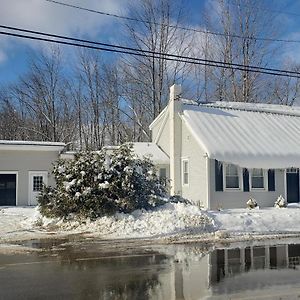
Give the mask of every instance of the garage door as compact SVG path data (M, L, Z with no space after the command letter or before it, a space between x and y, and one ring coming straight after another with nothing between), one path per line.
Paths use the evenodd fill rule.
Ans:
M15 206L16 204L16 174L0 174L0 205L3 206Z

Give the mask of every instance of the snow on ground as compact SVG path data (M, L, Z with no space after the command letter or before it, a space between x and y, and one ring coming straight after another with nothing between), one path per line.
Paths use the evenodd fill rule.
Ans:
M275 208L251 209L253 210L245 209L231 209L215 212L210 212L211 217L214 219L215 227L221 230L225 230L233 234L255 233L258 234L277 233L294 232L300 232L300 224L299 222L300 208L299 204L291 204L286 208Z
M39 212L33 207L0 207L0 242L10 240L14 240L29 239L34 238L40 233L42 234L41 230L33 225L33 219L34 221L38 215L39 217Z
M81 222L74 220L64 222L58 219L49 219L42 217L39 213L37 208L29 207L8 207L0 208L0 243L45 237L50 234L53 239L53 232L58 236L70 234L78 234L82 233L106 239L123 238L147 238L152 237L158 238L179 236L194 236L201 237L202 234L212 233L212 237L217 238L226 238L226 233L231 236L240 236L252 234L260 235L290 233L300 233L300 224L299 220L300 208L298 204L290 205L286 208L240 209L230 209L219 211L212 211L200 210L198 207L181 203L169 203L152 211L145 211L137 210L130 215L126 214L117 214L113 216L100 218L95 221L86 220Z
M213 226L213 222L205 211L201 211L198 207L181 203L169 203L152 211L147 211L137 210L130 214L117 213L116 215L109 217L104 217L100 218L95 221L86 220L83 224L78 221L63 222L60 220L50 220L46 218L39 218L38 223L46 225L50 227L58 227L59 232L60 230L67 231L72 233L91 232L98 236L105 238L134 238L157 237L162 237L177 234L202 233L212 230Z

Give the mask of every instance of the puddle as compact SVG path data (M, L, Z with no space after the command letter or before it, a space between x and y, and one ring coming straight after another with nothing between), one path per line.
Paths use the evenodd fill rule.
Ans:
M38 298L55 299L59 298L78 299L186 299L296 299L300 296L300 241L273 241L266 244L262 242L240 243L225 245L209 245L196 243L181 245L150 245L138 246L133 243L104 241L90 241L86 242L76 239L69 239L51 240L41 240L27 241L24 245L44 250L42 256L39 252L27 255L25 259L17 255L8 259L0 255L0 299L29 299Z
M21 243L22 246L36 249L47 250L53 250L53 249L58 247L67 242L70 242L70 240L65 238L66 239L44 239L28 240Z

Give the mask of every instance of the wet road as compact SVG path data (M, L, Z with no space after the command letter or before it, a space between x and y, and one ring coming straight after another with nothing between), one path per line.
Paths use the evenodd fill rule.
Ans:
M126 299L130 300L157 299L175 300L218 299L300 299L300 241L270 241L266 244L253 242L223 245L208 245L196 243L185 245L144 245L132 243L126 243L87 241L45 240L47 241L32 241L24 244L42 251L20 254L0 255L0 299L6 300L15 299Z
M147 291L158 284L158 274L168 273L170 266L166 256L146 249L138 249L124 248L123 251L117 250L119 252L103 250L102 244L93 243L89 244L71 244L55 246L40 252L19 255L0 255L0 299L106 299L148 299ZM47 240L42 243L47 247Z

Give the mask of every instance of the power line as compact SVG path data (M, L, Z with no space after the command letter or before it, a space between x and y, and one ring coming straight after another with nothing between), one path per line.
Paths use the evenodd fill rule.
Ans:
M54 38L56 38L83 43L92 44L104 47L113 48L129 51L132 51L138 53L154 55L159 55L158 59L159 58L164 58L169 57L173 58L189 60L192 62L196 61L197 62L202 62L216 64L221 64L224 66L240 67L248 71L253 70L251 69L260 71L261 70L266 71L283 73L300 75L300 73L295 71L279 69L262 67L232 63L218 61L214 60L210 60L201 58L186 56L179 55L166 53L140 49L129 47L105 43L82 39L75 38L67 36L52 34L39 31L35 31L26 29L9 26L4 25L0 25L0 28L23 32L38 35ZM98 50L103 50L102 48Z
M133 21L143 23L151 24L159 26L166 26L171 28L180 29L186 31L190 31L198 33L202 33L212 35L229 37L243 39L253 40L268 41L274 42L295 43L300 43L300 40L286 39L276 39L264 37L250 36L244 36L236 34L228 34L219 32L215 32L207 30L203 30L189 27L180 26L168 24L153 22L148 21L136 18L128 17L97 10L95 10L80 6L70 4L54 0L44 0L49 2L63 6L81 10L106 16L111 17Z
M151 55L144 53L140 53L135 51L131 51L121 50L104 47L95 46L87 45L84 43L79 43L57 40L36 36L32 36L21 34L14 33L10 32L0 31L1 35L13 36L14 37L35 40L59 44L91 49L104 51L125 54L149 58L154 59L163 59L169 61L173 61L183 63L188 63L190 64L207 66L219 68L225 68L235 70L257 73L272 75L281 76L281 77L300 78L300 73L295 72L295 75L287 74L291 71L286 70L282 70L285 74L277 72L265 71L264 68L259 69L251 69L247 66L241 67L236 66L226 63L229 65L224 65L224 63L220 61L214 61L214 63L210 63L205 60L202 62L196 60L190 59L189 60L169 57L167 53L162 55L158 53L154 53ZM117 45L113 47L118 47Z
M180 62L214 67L221 68L226 68L236 70L251 72L273 75L300 78L299 76L289 75L292 74L300 75L300 73L286 70L278 70L278 72L268 71L271 70L277 70L275 69L269 69L261 67L254 67L258 69L251 69L251 67L242 65L235 65L230 63L226 63L219 61L208 61L204 59L201 59L202 62L197 61L197 58L193 58L187 57L189 59L187 60L183 58L185 57L177 56L177 58L168 57L169 54L160 53L156 52L150 52L154 55L151 56L145 53L141 53L137 52L142 50L131 48L134 51L127 51L115 49L101 47L91 46L85 44L84 40L82 40L83 44L74 43L57 40L43 38L35 36L31 36L1 31L0 34L5 35L28 39L61 44L79 47L105 51L126 54L151 58L161 59ZM52 37L57 35L42 33L44 36L48 36ZM103 45L110 45L107 47L121 47L121 46L105 44ZM62 36L56 36L62 39L65 38ZM73 38L66 37L71 40ZM287 74L277 73L282 72ZM77 41L80 39L73 39ZM22 31L28 31L27 29ZM126 48L125 46L121 48Z

